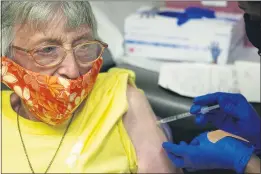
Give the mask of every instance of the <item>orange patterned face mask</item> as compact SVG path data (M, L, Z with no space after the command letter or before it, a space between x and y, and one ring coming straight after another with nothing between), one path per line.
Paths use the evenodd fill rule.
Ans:
M62 123L72 116L73 113L81 103L85 99L92 89L98 75L103 62L102 58L99 58L92 63L92 67L85 75L81 76L74 80L71 80L60 77L44 75L27 70L22 67L6 57L2 57L2 81L19 96L30 112L38 119L48 124L53 125L57 125Z

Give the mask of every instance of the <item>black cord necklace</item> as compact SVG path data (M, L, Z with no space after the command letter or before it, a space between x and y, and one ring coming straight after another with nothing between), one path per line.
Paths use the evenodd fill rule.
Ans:
M17 124L18 128L21 141L26 157L30 168L33 174L34 173L35 173L33 169L32 165L30 161L26 147L22 136L19 120L19 116L20 106L19 106L17 114ZM48 165L48 166L44 173L47 173L51 166L61 146L63 141L70 126L74 116L74 112L73 115L70 120L61 139L57 149L56 149L55 153L50 162Z

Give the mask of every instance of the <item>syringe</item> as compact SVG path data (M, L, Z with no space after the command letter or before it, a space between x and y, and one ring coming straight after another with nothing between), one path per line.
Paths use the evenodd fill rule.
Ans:
M181 119L192 116L194 115L189 112L186 113L180 114L173 116L169 116L171 117L164 118L158 121L157 120L157 124L167 123L170 122ZM210 106L202 107L199 113L204 114L212 110L219 108L219 105L213 105L215 106Z

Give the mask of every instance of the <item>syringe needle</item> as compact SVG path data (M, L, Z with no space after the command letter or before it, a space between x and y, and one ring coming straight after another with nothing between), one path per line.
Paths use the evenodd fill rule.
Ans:
M180 114L173 116L172 116L162 119L159 121L157 122L164 123L171 122L176 120L188 117L192 116L193 115L189 113L191 112L187 112L187 113Z
M188 117L194 116L189 112L185 113L176 115L161 119L162 120L157 121L157 124L167 123L170 122L181 119ZM199 113L205 114L206 113L212 110L219 108L219 105L213 105L215 106L210 106L202 107Z

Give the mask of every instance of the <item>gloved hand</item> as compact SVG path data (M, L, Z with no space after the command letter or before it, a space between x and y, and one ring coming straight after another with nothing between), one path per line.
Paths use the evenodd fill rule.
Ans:
M255 147L255 153L260 154L260 139L261 135L260 130L260 125L261 121L260 117L254 109L248 102L244 96L240 94L234 94L218 92L217 93L209 94L202 96L196 97L190 111L192 114L196 114L196 119L196 123L203 124L207 122L211 123L219 129L223 130L230 133L240 136L250 141ZM208 113L204 114L197 114L203 106L217 105L215 104L220 104L220 109L213 110Z
M226 137L220 140L215 143L210 142L207 137L207 133L203 133L194 139L189 145L182 141L179 145L168 142L163 143L163 147L167 152L169 159L173 162L176 167L181 168L185 168L191 171L196 170L219 169L230 169L235 171L239 173L243 173L247 164L251 157L254 149L251 145L246 142L232 138L233 137Z

